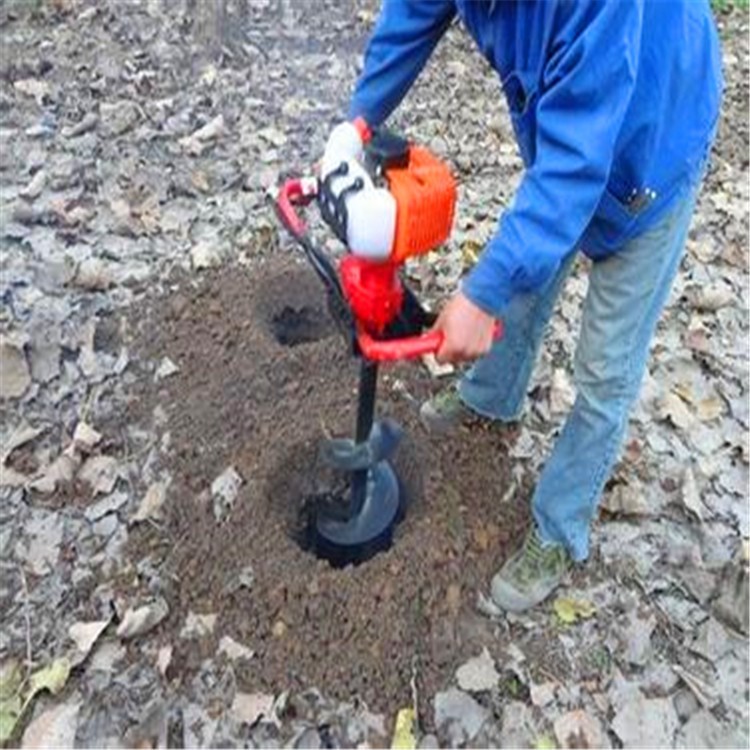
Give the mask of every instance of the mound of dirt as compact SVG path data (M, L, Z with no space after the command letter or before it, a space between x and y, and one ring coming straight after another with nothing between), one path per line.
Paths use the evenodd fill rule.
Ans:
M411 437L399 454L400 469L418 496L397 531L393 547L360 566L336 569L297 546L292 533L302 498L316 488L318 444L327 435L352 435L356 404L357 366L325 311L323 291L309 269L286 259L273 258L254 268L226 268L196 280L183 278L169 297L155 299L138 313L136 350L153 361L166 356L179 366L179 372L159 382L144 375L136 408L145 420L158 403L166 411L171 439L171 497L166 530L140 529L133 537L142 554L161 543L153 535L166 533L169 564L173 576L172 613L167 624L176 647L171 672L187 678L216 649L216 641L181 641L177 635L189 611L218 614L215 639L227 634L256 652L236 673L241 689L273 691L314 687L343 699L362 698L372 710L392 712L412 701L412 683L430 695L446 685L458 665L489 641L490 623L475 612L476 593L500 565L528 521L525 502L501 502L507 486L509 432L479 424L462 428L454 437L429 438L420 426L414 405L428 394L433 382L417 364L390 366L380 373L378 413L400 421ZM228 519L217 523L210 495L211 482L230 465L245 479Z

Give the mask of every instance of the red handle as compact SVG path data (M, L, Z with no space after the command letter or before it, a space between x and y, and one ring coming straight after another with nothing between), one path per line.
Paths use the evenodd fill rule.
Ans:
M421 335L399 339L385 340L377 340L361 329L358 332L357 341L363 357L372 361L392 361L412 359L428 354L436 352L442 344L444 334L440 331L430 331Z
M421 335L399 339L385 340L376 340L360 327L357 337L358 344L363 357L372 361L394 361L412 359L429 354L435 354L443 344L443 331L429 331ZM503 333L503 326L502 321L496 320L493 336L494 340L501 340Z
M315 178L297 178L286 180L279 189L276 199L276 206L280 217L285 226L292 235L298 238L303 236L306 230L306 226L302 218L295 209L295 205L305 205L315 196L317 188Z

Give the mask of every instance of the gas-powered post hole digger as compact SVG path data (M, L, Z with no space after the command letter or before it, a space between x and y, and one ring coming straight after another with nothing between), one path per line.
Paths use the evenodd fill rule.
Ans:
M361 359L355 440L337 439L325 442L322 456L332 468L350 473L350 490L341 498L321 498L311 510L309 524L315 553L339 566L362 562L391 544L394 528L402 518L408 501L392 460L403 432L393 420L374 420L379 364L385 362L408 360L437 352L442 344L442 332L429 329L435 321L401 279L400 269L407 259L430 252L446 241L452 226L456 201L456 184L447 165L423 148L385 131L371 133L362 120L337 126L321 162L319 176L289 179L279 188L274 201L281 221L303 251L325 287L329 312L346 338L353 355ZM348 249L336 266L328 255L315 245L298 210L315 199L324 220ZM502 334L498 323L496 338Z

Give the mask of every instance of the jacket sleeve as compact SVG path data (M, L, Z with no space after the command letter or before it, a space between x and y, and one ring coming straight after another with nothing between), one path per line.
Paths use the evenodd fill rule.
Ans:
M634 89L643 16L643 0L596 1L561 4L554 9L553 32L536 111L535 159L524 175L511 205L502 216L498 230L461 287L469 299L490 314L500 315L513 295L534 290L546 282L576 245L594 215L608 181L616 141Z
M450 24L455 14L454 0L384 0L376 26L366 51L363 71L357 83L349 109L350 120L362 115L369 126L376 127L381 124L400 103L424 66L437 43Z

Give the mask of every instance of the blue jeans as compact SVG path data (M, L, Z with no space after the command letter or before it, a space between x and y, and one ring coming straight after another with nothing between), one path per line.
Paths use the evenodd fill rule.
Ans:
M586 560L589 550L589 528L605 484L611 472L624 437L630 410L638 395L648 356L650 343L682 257L697 194L697 186L652 228L625 244L619 253L593 263L575 357L576 400L541 474L532 499L533 515L542 541L562 543L575 561ZM460 397L469 408L487 417L511 422L520 416L536 357L555 303L573 262L573 252L553 279L537 292L515 297L505 312L505 337L468 371L459 384Z

